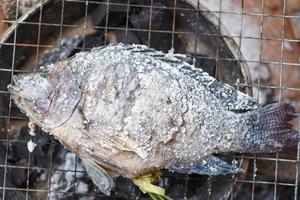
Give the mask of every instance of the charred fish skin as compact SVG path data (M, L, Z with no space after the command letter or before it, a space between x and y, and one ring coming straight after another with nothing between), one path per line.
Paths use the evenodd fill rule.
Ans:
M101 165L113 175L121 175L131 178L162 168L170 168L177 164L190 166L199 164L213 153L234 151L239 152L272 152L280 150L285 146L291 144L297 140L297 134L288 123L291 118L292 107L286 104L276 103L263 108L253 99L229 86L218 82L200 69L195 68L170 54L159 52L142 45L132 45L116 44L93 49L88 52L79 53L70 59L53 65L46 66L43 71L32 74L14 77L15 81L14 85L9 86L9 90L17 105L32 119L54 136L68 148L76 153L82 158ZM31 82L29 90L44 90L36 98L29 97L25 91L29 84L24 84L24 80ZM42 83L48 87L41 87L37 77L43 77ZM47 110L40 105L49 105ZM45 104L35 104L41 101ZM277 125L272 127L268 124Z

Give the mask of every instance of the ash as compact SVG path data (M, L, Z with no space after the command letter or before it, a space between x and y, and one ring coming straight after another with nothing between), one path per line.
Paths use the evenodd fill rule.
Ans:
M92 200L96 198L89 196L83 196L91 193L92 183L87 177L87 175L80 160L79 161L75 154L62 148L59 154L62 158L63 162L58 165L57 168L52 175L50 181L50 187L51 191L49 194L49 199L54 200L73 199L75 194L79 200L85 200L89 199Z

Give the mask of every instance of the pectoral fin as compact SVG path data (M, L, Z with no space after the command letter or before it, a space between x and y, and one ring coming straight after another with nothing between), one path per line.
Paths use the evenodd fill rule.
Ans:
M110 175L99 165L95 163L88 160L83 160L83 163L87 173L94 183L100 190L102 192L107 195L110 195L111 190L115 187L115 185L114 181Z
M233 165L231 165L218 158L214 156L210 156L204 160L200 163L196 164L179 164L173 165L168 168L170 170L175 171L180 173L191 174L196 173L194 174L209 175L217 175L236 174L242 172L243 170Z

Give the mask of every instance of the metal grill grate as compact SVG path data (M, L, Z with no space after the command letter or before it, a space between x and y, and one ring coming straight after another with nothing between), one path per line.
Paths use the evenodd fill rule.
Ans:
M300 2L296 0L211 0L207 1L203 0L97 0L93 1L77 0L38 0L34 1L16 0L15 12L3 18L0 23L11 26L2 37L0 51L0 124L1 128L0 147L0 192L2 199L147 199L130 182L121 178L117 180L117 188L111 198L101 194L87 178L78 158L74 158L52 138L47 138L42 147L47 149L46 155L33 155L24 151L30 136L26 136L27 127L27 118L19 112L11 100L6 88L13 74L26 73L35 69L42 62L46 62L45 56L50 50L50 61L64 59L78 51L88 50L93 46L117 41L142 43L166 51L172 48L179 53L189 53L195 65L200 64L221 81L226 82L251 95L253 89L254 95L263 105L275 101L291 102L300 111L298 99L300 92L300 82L298 78L300 74ZM160 183L174 199L253 199L299 199L298 188L300 145L277 154L242 155L221 155L229 161L238 160L247 173L237 177L210 177L194 175L181 175L166 171ZM63 177L64 182L71 175L72 184L53 188L56 177ZM75 163L68 168L65 163L69 155L69 161ZM299 116L294 122L294 126L299 130ZM21 151L17 157L13 152L17 147ZM249 66L252 78L248 75L246 66ZM88 187L85 192L78 192L79 188L83 190ZM37 163L41 158L45 163ZM138 15L143 11L145 15ZM19 136L22 132L24 137ZM57 53L53 53L55 48Z

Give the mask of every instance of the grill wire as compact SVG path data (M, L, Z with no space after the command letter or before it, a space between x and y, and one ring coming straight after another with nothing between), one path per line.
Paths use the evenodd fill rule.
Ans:
M178 31L176 27L176 12L183 10L187 12L194 12L194 9L182 8L177 7L179 0L170 0L172 7L159 7L154 4L159 0L150 0L144 5L135 3L138 1L126 0L122 2L109 1L59 0L61 7L60 13L61 19L59 23L52 23L43 21L43 4L40 4L38 21L33 22L25 21L19 22L19 3L17 3L15 19L0 20L11 25L21 23L27 26L35 26L38 33L36 43L26 43L18 42L18 29L14 32L13 41L5 42L0 45L12 46L12 61L10 69L1 68L0 73L7 73L9 77L17 73L25 73L29 70L15 69L16 51L18 47L29 47L35 50L35 63L39 62L42 49L56 47L52 44L42 44L41 32L45 26L51 26L59 30L59 41L63 39L65 29L72 29L77 30L82 29L84 38L88 35L90 29L104 30L104 43L108 43L110 35L109 31L119 30L124 32L126 42L131 31L147 32L148 43L151 47L152 34L158 33L169 34L171 38L171 47L174 47L176 52L175 36L182 34L193 35L197 41L198 35L203 36L203 33L185 32ZM300 15L297 16L287 12L288 0L282 0L280 8L274 13L270 12L266 7L270 1L266 0L256 0L259 10L252 10L248 8L250 0L236 0L239 10L223 9L229 0L207 1L207 7L212 2L218 5L215 10L203 11L199 5L206 1L196 1L197 9L203 12L210 12L218 16L218 30L222 30L220 25L226 16L238 17L240 20L232 25L239 27L236 35L230 35L235 39L242 54L246 51L242 49L243 41L259 41L259 50L258 60L253 60L246 58L236 60L240 63L247 63L250 67L256 65L257 77L250 86L241 82L241 87L253 88L256 92L254 96L261 102L266 104L261 97L261 92L272 91L272 100L291 103L297 106L297 102L287 98L289 93L296 95L300 93L300 82L299 87L288 85L289 78L284 74L288 67L292 74L298 72L300 65L299 61L286 59L287 50L287 44L295 46L300 44L300 38L288 37L286 31L290 20L300 20ZM236 154L231 159L242 160L248 163L246 176L232 177L235 182L231 187L229 199L299 199L298 188L300 145L296 147L288 149L287 153L247 155ZM30 152L26 163L19 165L9 164L8 160L9 144L13 142L27 143L9 136L12 131L12 121L19 121L27 122L27 117L16 117L12 115L12 101L10 100L7 114L0 117L6 120L6 135L0 141L3 145L5 150L5 157L1 158L0 167L3 173L0 177L4 177L1 181L2 199L8 199L10 193L24 193L24 199L36 199L35 195L50 199L50 194L58 191L51 188L51 177L56 172L61 170L64 174L68 171L75 172L75 182L78 174L85 173L79 169L77 158L74 170L59 169L52 163L54 155L50 154L48 167L42 167L32 166ZM149 29L142 29L129 27L129 11L131 7L149 8L150 12ZM162 179L161 184L164 185L170 178L176 180L185 186L181 189L182 199L201 199L201 196L190 198L189 187L197 187L190 183L203 177L174 174L166 174ZM155 30L151 28L156 21L151 21L154 9L167 9L173 15L171 30ZM110 15L109 6L118 6L126 6L126 27L109 27ZM85 7L81 24L68 24L64 22L65 8L77 4ZM89 24L88 18L90 6L103 4L107 6L104 26ZM7 173L12 169L26 169L27 183L21 187L14 187L8 184ZM47 184L43 184L43 187L32 187L29 173L35 170L48 173ZM259 33L255 35L248 35L244 32L245 22L248 17L257 19ZM269 19L281 21L280 26L274 29L280 32L280 37L275 37L265 34L266 29L275 27L265 27L265 22ZM266 65L277 73L276 84L262 80L262 71ZM122 199L118 191L109 197L104 196L94 187L84 196L88 197L96 194L97 199ZM262 51L266 48L273 52L272 43L278 44L276 58L265 59ZM216 71L222 67L219 60L236 61L232 59L220 58L218 48L215 57L202 57L216 61ZM74 186L69 199L79 199ZM294 121L295 126L299 131L299 113L294 114L298 117ZM218 38L229 37L220 33L209 35ZM80 50L87 50L84 39L82 47L76 47ZM0 95L8 96L7 89L2 89ZM208 199L215 192L208 189ZM196 55L197 43L195 42L194 50ZM139 193L140 199L146 199L143 195ZM206 177L209 186L211 177ZM128 199L136 199L135 195ZM226 29L234 29L227 26ZM296 110L300 110L299 104ZM197 15L197 20L201 16ZM217 44L220 39L216 39Z

